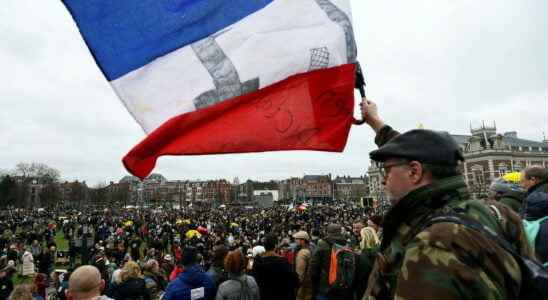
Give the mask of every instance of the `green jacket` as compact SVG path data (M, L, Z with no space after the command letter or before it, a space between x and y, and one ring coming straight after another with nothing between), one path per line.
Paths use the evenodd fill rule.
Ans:
M479 221L508 240L524 255L532 257L532 252L527 243L519 216L503 205L496 203L487 203L476 200L470 200L462 175L437 181L429 185L414 190L394 205L385 218L380 253L376 260L363 299L516 299L521 286L521 272L514 258L495 242L472 229L453 223L437 223L425 228L425 224L435 215L453 212L460 214L465 218L472 218ZM381 143L396 134L390 127L386 126L377 138ZM490 205L494 205L501 216L499 220Z
M514 212L519 213L521 212L522 204L525 197L525 192L513 191L504 194L500 197L499 202L509 206Z

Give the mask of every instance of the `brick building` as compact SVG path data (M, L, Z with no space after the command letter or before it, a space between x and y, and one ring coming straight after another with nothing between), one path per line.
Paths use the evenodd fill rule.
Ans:
M333 184L331 174L326 175L306 175L301 178L292 178L285 180L280 183L280 199L288 200L320 202L329 202L333 200Z

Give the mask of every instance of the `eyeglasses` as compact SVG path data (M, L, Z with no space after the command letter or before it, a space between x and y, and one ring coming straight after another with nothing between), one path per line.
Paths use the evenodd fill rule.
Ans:
M382 178L387 178L388 175L393 167L407 165L410 163L406 161L401 161L401 162L390 164L383 164L385 163L380 164L379 168L380 174Z

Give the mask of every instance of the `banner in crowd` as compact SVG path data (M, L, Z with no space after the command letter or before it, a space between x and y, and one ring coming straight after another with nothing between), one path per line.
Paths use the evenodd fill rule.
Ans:
M152 170L161 155L189 155L291 150L343 151L353 119L356 51L349 0L135 0L64 0L96 62L125 106L147 135L123 159L125 167L134 175L144 179Z

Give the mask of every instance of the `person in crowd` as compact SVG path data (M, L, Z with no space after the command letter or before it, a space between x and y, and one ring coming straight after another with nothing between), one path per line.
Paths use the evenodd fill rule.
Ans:
M220 284L228 279L228 274L224 267L225 258L228 253L226 246L222 244L214 246L213 250L212 261L211 265L207 272L208 275L212 278L214 282L217 288Z
M38 240L34 239L31 245L31 253L33 256L39 258L42 253L42 247L38 241Z
M379 237L382 235L382 229L383 217L379 215L373 215L369 217L367 221L367 227L369 227L375 230L375 231Z
M197 250L193 247L185 247L182 254L182 258L181 262L184 268L184 272L180 274L177 278L168 284L164 297L165 300L214 300L216 288L212 278L200 269Z
M13 261L9 261L6 265L1 267L0 274L0 299L7 299L10 294L13 290L14 289L13 276L15 273L15 267Z
M543 264L548 262L548 175L548 169L541 166L530 166L522 171L522 185L527 191L523 213L528 236L530 243L534 248L537 257Z
M166 254L163 258L161 265L161 270L164 276L164 277L169 278L169 277L173 270L175 266L173 261L173 257L169 254Z
M13 242L9 247L9 248L6 255L8 261L12 261L15 262L16 265L18 265L19 253L15 244Z
M360 253L358 257L358 261L356 271L356 279L355 286L356 294L359 298L364 294L367 288L367 282L370 275L378 252L378 248L380 244L380 240L375 230L371 225L366 227L362 228L360 234L361 238L360 245Z
M316 299L320 300L327 299L331 300L346 299L351 299L353 292L350 290L332 289L328 280L331 262L331 255L332 247L336 244L341 246L345 246L347 242L345 238L342 234L342 229L340 225L331 223L327 227L327 236L319 241L315 252L312 256L310 269L312 280L312 288Z
M44 299L46 298L46 290L49 285L48 280L46 274L42 273L37 273L34 278L33 283L33 293L38 295Z
M380 240L377 234L377 233L373 227L368 226L363 228L362 227L360 234L361 238L360 245L360 250L363 251L373 248L374 248L380 244Z
M362 220L358 219L352 223L352 234L350 238L351 242L350 244L352 248L356 249L359 248L359 244L361 236L360 235L361 230L364 226Z
M262 256L259 256L254 259L253 269L251 273L255 279L259 287L260 295L262 300L294 300L296 296L295 292L299 284L299 280L298 276L293 270L291 266L285 257L278 256L275 251L278 240L277 236L273 234L266 234L264 241L264 247L266 251Z
M22 256L22 276L33 276L35 273L35 269L34 258L29 250L25 250Z
M23 284L16 286L13 290L8 299L13 300L39 300L35 298L34 298L32 294L32 289L30 285L26 284Z
M259 256L262 256L266 251L264 247L260 245L258 245L250 249L251 251L251 256L250 258L248 253L248 256L246 270L246 271L249 275L252 272L255 259Z
M246 275L244 271L246 266L244 257L240 250L236 250L229 252L224 261L224 268L228 273L228 280L219 285L215 300L238 300L242 299L251 300L260 300L259 288L253 277Z
M491 184L489 188L489 195L488 199L495 201L497 201L510 207L514 212L519 213L521 212L522 205L525 195L525 191L517 184L508 181L503 178L496 178Z
M165 277L161 273L158 261L154 259L149 259L144 266L143 272L146 288L148 289L152 299L161 299L167 285L167 281Z
M50 273L53 269L53 259L52 252L46 246L43 251L39 257L38 258L38 272L44 274L50 274Z
M68 300L113 300L110 298L101 294L105 287L105 281L101 277L99 270L95 266L85 265L78 268L71 273L68 283L68 288L65 293Z
M107 295L116 300L134 300L132 299L150 300L151 296L147 288L140 269L138 264L133 261L127 261L124 265L120 273L120 280L121 282L112 289L107 292Z
M306 231L298 231L292 236L297 242L296 258L295 265L295 270L298 275L299 279L299 287L297 293L297 300L313 300L312 280L309 272L310 268L311 252L309 246L310 237Z
M97 248L96 253L93 257L92 260L94 266L98 268L100 272L103 279L108 282L109 280L109 273L108 266L109 262L105 254L105 248L101 246Z
M467 226L451 222L429 223L436 215L451 213L459 218L482 224L498 235L506 238L522 256L533 257L518 217L508 209L502 218L517 218L517 222L499 223L499 219L483 201L470 200L464 180L457 168L464 158L453 138L445 133L430 130L418 129L401 134L395 131L380 118L375 103L362 101L362 115L365 121L377 134L375 140L380 148L370 153L371 159L380 163L382 182L392 204L391 208L384 218L380 252L375 262L363 299L515 299L519 296L522 279L521 271L516 259L496 242L485 234Z
M141 259L141 253L140 249L142 242L138 235L135 234L131 240L130 243L130 250L131 256L134 261L137 261Z

